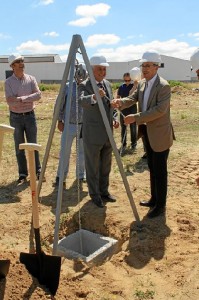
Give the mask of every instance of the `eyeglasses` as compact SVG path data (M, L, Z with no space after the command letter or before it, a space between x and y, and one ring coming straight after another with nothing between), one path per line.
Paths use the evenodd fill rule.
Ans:
M23 63L25 61L21 59L18 60L14 61L14 63Z
M150 68L154 66L157 66L157 64L148 65L150 64L142 65L144 64L140 65L140 67L149 69Z

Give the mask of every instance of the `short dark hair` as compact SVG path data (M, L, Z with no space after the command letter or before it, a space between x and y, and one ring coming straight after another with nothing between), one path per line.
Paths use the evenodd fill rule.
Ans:
M126 76L130 77L130 73L128 72L127 72L123 74L123 77L128 77Z

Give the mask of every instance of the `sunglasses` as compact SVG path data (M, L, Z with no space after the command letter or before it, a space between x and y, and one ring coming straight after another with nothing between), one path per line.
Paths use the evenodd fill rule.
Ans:
M131 82L131 80L123 80L126 82Z
M144 64L140 65L140 67L148 69L154 66L157 66L157 64L153 64L149 65L151 64L142 65Z
M14 63L23 63L25 61L21 59L18 60L14 61Z

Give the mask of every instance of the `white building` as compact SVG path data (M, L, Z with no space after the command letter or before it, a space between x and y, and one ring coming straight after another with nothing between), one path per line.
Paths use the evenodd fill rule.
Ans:
M32 75L36 77L38 83L59 83L62 79L66 63L61 61L60 56L56 54L50 54L48 55L24 55L25 67L25 72ZM189 81L196 80L196 73L192 74L191 69L190 61L167 56L161 55L162 62L162 66L158 72L162 77L168 80L185 81ZM107 74L106 78L111 81L117 82L122 80L124 72L128 72L134 67L139 67L139 60L133 60L135 61L121 62L109 62L110 66L107 70ZM8 56L0 56L0 81L4 81L11 73L11 69L8 62Z

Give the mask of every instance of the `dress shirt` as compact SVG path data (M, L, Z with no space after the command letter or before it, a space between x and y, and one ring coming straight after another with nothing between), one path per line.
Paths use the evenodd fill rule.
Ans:
M144 93L144 97L143 101L142 112L146 111L147 110L147 106L150 93L153 85L157 77L157 73L151 80L147 81L146 82Z
M38 101L41 97L41 91L40 91L37 83L35 77L32 76L27 74L24 74L22 78L20 79L13 74L13 75L6 79L5 84L5 94L7 102L9 106L10 111L18 113L23 113L28 112L33 110L35 106L34 101ZM16 97L16 99L14 100L8 100L9 97Z

